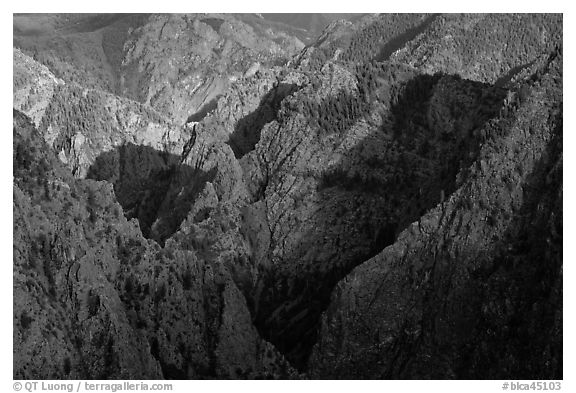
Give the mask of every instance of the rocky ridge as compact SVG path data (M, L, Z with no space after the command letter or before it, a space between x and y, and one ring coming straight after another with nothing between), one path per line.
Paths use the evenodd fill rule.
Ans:
M525 91L504 107L502 117L487 126L491 137L484 144L466 179L452 195L402 232L394 244L358 267L339 284L333 293L330 307L324 315L319 341L309 364L317 377L356 378L502 378L507 375L553 375L562 376L561 339L562 256L562 178L561 105L562 101L561 58L554 53L536 77L515 86L514 92Z
M392 378L489 378L527 375L546 362L541 375L557 377L561 371L561 272L561 222L561 108L562 54L557 30L538 42L527 38L531 52L492 60L483 54L476 63L460 61L461 68L419 54L438 37L452 34L460 44L436 52L447 58L465 58L470 28L454 31L458 20L474 20L478 29L487 24L486 18L496 18L497 26L506 26L509 16L369 15L354 23L334 22L316 44L307 47L285 67L265 67L239 76L214 103L207 115L191 120L186 127L175 126L147 106L117 98L111 112L147 113L134 129L120 127L119 143L97 145L77 176L109 181L126 217L138 219L138 238L160 253L182 255L179 262L166 262L177 272L187 271L189 257L216 270L239 302L235 307L205 306L208 324L243 327L247 333L233 341L231 359L240 359L241 349L273 345L296 367L313 377ZM294 375L288 366L270 366L260 350L249 349L251 373L231 371L224 359L205 367L171 352L165 340L145 326L146 343L160 363L162 377L241 377ZM522 17L495 46L510 43L531 22L554 28L557 16ZM553 338L537 341L542 356L524 361L521 347L543 328ZM209 348L220 347L231 340L224 335L204 338ZM518 312L529 308L541 325L520 321ZM490 37L479 35L472 42L479 48L493 44ZM508 358L496 350L498 340L509 340ZM535 223L553 235L536 241ZM159 19L151 18L153 28L142 27L142 37L159 27ZM519 271L518 261L528 257L528 272ZM149 122L164 126L161 132L150 132ZM115 135L116 131L100 130L94 137ZM273 363L284 364L281 356L273 350ZM212 315L235 314L215 323ZM466 295L478 300L472 306L465 303ZM461 334L474 328L474 340ZM133 307L132 301L121 301L125 310ZM550 187L548 193L540 191L544 180ZM138 261L147 255L129 251ZM539 255L551 263L546 267L539 263ZM163 258L145 266L165 265ZM140 295L146 305L153 293ZM169 18L167 27L184 21ZM53 90L73 91L76 87L58 87ZM166 48L178 48L178 38ZM141 132L146 142L132 138ZM534 284L544 271L546 280ZM48 127L39 129L46 140ZM203 275L194 268L194 280ZM98 105L105 113L112 106ZM149 277L150 286L159 278ZM166 320L178 320L180 313Z
M60 379L223 378L289 377L291 368L271 345L261 340L251 323L246 305L225 266L211 262L192 249L185 250L168 244L163 248L142 237L137 220L127 221L109 183L75 179L47 146L26 116L14 112L14 294L16 314L14 320L14 376L19 379L35 378Z
M176 124L183 125L189 117L205 109L237 79L255 64L271 65L284 62L304 45L298 39L287 34L277 36L272 30L257 26L252 26L231 15L225 14L119 14L107 16L96 15L74 18L62 27L37 34L15 34L14 45L39 62L47 65L60 78L67 82L76 82L87 88L94 88L125 97L150 106L159 112L171 118Z

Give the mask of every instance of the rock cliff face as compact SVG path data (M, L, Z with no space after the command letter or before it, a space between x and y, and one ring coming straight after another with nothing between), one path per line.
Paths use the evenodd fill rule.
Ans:
M367 15L352 21L333 21L315 42L302 49L285 66L279 63L301 46L288 35L268 31L245 15L161 15L89 20L92 29L49 35L54 42L103 35L123 30L122 45L107 49L107 59L117 59L110 85L83 83L68 75L95 81L87 68L56 51L57 66L45 60L50 46L23 34L14 39L24 50L14 50L14 101L17 111L14 128L15 376L67 378L251 378L260 377L367 378L562 378L562 17L554 15ZM485 32L493 25L499 40ZM49 366L41 362L49 357L58 360Z
M115 15L87 15L82 18L59 19L50 23L58 23L58 28L40 32L15 30L14 44L27 54L49 66L57 76L66 81L79 83L86 87L107 91L149 105L182 126L189 117L206 108L236 80L244 74L253 64L258 62L268 65L287 62L288 58L302 48L303 44L296 38L288 34L277 34L263 26L252 26L231 15L225 14L183 14L169 15L119 14ZM25 23L16 17L15 24L19 26Z
M289 377L291 369L274 348L260 338L251 323L249 311L226 267L190 249L186 250L168 243L164 248L142 237L137 220L126 221L109 183L90 180L76 180L47 146L26 116L16 111L14 117L14 359L14 377L19 379L102 378L136 379L149 378L222 378Z
M530 375L562 377L561 345L562 249L562 105L561 57L554 57L538 77L515 86L527 95L506 106L503 115L485 128L490 136L481 148L478 159L468 170L460 185L449 198L425 214L400 234L394 244L358 267L339 284L333 293L330 307L323 317L322 329L310 363L312 373L318 377L351 378L482 378L500 379L508 375L526 378Z
M87 176L88 170L99 155L126 143L131 143L169 152L181 152L190 135L186 128L175 125L172 121L148 106L136 102L98 89L89 89L75 83L67 83L55 77L49 70L18 50L14 50L14 108L22 111L31 117L49 146L55 150L61 159L70 169L76 177L83 178Z
M13 106L18 109L27 113L37 126L40 124L46 110L50 103L55 92L59 86L64 84L64 82L55 77L53 73L45 66L37 62L25 55L18 49L13 49Z
M456 73L465 78L484 82L502 84L507 82L524 69L532 65L537 57L554 50L562 40L562 16L557 14L448 14L438 16L428 28L425 34L420 35L392 54L391 59L412 65L424 72L431 73L439 72Z

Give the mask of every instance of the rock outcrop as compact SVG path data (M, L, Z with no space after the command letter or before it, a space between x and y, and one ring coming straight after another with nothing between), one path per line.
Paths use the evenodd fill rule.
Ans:
M460 172L461 183L454 193L403 231L393 245L358 267L339 284L333 293L329 309L324 313L320 338L309 364L313 375L322 378L489 378L562 378L562 118L562 58L555 52L532 78L515 86L514 91L524 91L523 95L504 107L501 117L484 128L490 136L482 146L477 161L469 168Z
M14 50L15 85L14 92L14 108L22 111L31 117L49 146L55 150L62 161L66 164L76 177L85 178L89 169L99 155L129 143L146 146L179 155L191 136L187 127L178 126L166 117L148 106L98 89L90 89L74 83L67 83L54 77L52 73L43 66L18 50Z
M287 36L278 37L247 17L224 15L170 15L127 17L96 24L98 35L124 30L114 51L113 87L73 81L45 61L40 48L15 51L15 107L29 115L38 130L20 113L15 113L14 150L15 315L15 376L57 378L252 378L259 377L368 378L562 378L562 17L554 15L366 15L354 21L333 21L315 42L304 48L286 64L280 64L301 45ZM60 56L60 60L83 75L90 70ZM488 25L497 26L498 41L485 31ZM57 360L49 367L40 362L49 357Z
M463 78L490 83L503 84L523 69L529 67L537 57L550 52L562 42L562 16L557 14L446 14L437 17L424 34L420 35L392 55L391 59L409 64L426 73L442 72L459 74Z
M272 346L261 339L252 325L246 304L225 265L199 256L198 252L169 243L163 248L143 237L136 220L126 221L109 183L75 179L46 144L27 117L14 112L14 377L18 379L38 378L45 379L93 379L226 378L289 377L293 371Z
M276 35L268 28L258 25L253 26L230 14L162 14L156 15L134 14L119 14L110 16L94 15L75 19L68 22L60 21L62 27L37 34L29 34L16 31L14 43L26 53L46 65L61 79L122 96L150 106L180 125L217 99L232 83L246 72L255 61L269 66L284 63L304 45L298 39L288 34Z

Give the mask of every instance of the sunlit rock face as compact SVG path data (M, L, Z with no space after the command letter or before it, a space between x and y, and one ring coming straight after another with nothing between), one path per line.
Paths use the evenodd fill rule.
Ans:
M30 30L28 17L15 15L14 64L14 316L15 378L216 378L501 379L562 379L562 17L558 15L506 15L374 14L303 20L260 15L180 15L36 16L36 29ZM300 24L314 26L322 19L328 24L315 39L307 39Z

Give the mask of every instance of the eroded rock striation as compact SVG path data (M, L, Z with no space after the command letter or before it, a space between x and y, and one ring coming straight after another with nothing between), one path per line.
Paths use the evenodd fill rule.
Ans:
M394 244L358 267L339 284L333 293L330 306L324 316L319 340L309 364L317 377L354 378L501 378L511 374L520 378L532 375L562 377L562 319L561 315L562 293L562 125L561 117L562 85L558 78L561 68L561 58L553 56L543 73L516 86L528 95L505 106L503 115L486 127L489 138L482 146L477 160L470 168L450 197L425 214L400 234Z
M267 31L256 16L206 15L143 15L89 20L90 31L17 36L14 54L14 109L14 126L14 316L15 378L429 378L560 379L562 374L562 19L559 15L487 15L387 14L332 21L316 41L304 47L290 33ZM40 42L77 42L79 36L110 44L108 36L121 30L120 45L104 46L112 76L98 84L87 65L68 58L67 49L48 53ZM494 26L498 39L487 33Z
M14 112L14 363L14 377L20 379L34 378L53 379L71 378L94 379L225 378L290 377L292 369L273 346L260 338L252 324L246 304L225 265L200 256L200 252L168 244L162 248L142 236L138 221L125 219L110 183L75 179L49 148L26 116L18 112Z

